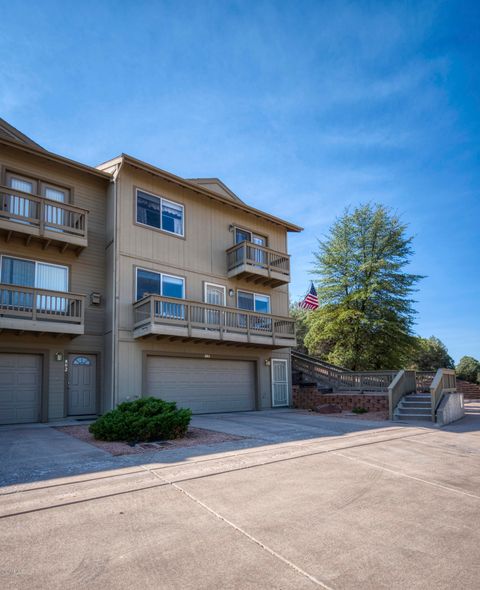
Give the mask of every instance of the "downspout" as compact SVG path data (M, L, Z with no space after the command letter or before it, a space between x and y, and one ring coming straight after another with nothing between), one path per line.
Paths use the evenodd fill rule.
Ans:
M114 409L118 400L117 396L119 375L118 368L118 323L117 319L118 313L119 284L118 271L119 234L118 211L118 201L120 192L119 187L119 174L122 168L123 160L116 167L113 173L114 190L113 215L114 219L113 232L113 252L112 287L112 363L112 377L111 408Z

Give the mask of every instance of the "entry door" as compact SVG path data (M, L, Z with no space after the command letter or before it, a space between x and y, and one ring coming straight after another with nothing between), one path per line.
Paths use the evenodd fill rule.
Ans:
M283 359L272 359L271 363L272 377L272 406L276 407L288 405L288 361Z
M64 211L62 208L50 205L45 206L45 222L48 224L52 224L65 225L65 216ZM65 195L65 191L52 187L46 186L44 189L44 194L46 198L63 203L66 201ZM49 227L50 231L62 232L62 228Z
M96 355L77 355L69 354L68 373L68 415L87 415L96 414L97 410L96 399Z
M205 302L214 305L225 306L226 302L226 290L224 286L206 283L205 288ZM224 313L217 310L206 310L206 324L213 324L217 325L221 323L221 314Z

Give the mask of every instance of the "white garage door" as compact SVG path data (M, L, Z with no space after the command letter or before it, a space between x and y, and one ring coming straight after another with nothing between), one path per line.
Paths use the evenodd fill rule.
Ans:
M179 407L188 407L195 413L207 413L255 410L255 363L250 361L226 360L149 356L147 362L146 390L145 394L161 398L168 401L176 401Z
M40 421L40 408L42 373L42 359L40 355L0 353L0 424L9 424L35 422Z

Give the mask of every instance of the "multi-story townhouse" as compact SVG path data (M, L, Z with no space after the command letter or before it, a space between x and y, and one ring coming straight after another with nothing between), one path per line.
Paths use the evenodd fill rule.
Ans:
M94 415L127 400L153 394L191 408L195 412L243 411L290 404L289 347L295 344L294 323L288 316L288 285L290 278L290 260L287 250L287 231L300 231L299 227L248 206L217 179L183 179L124 154L93 169L49 154L21 135L3 139L0 129L3 200L0 227L5 235L1 280L0 321L2 351L0 373L0 421L6 422ZM11 256L35 262L35 277L26 285L24 264L10 261ZM26 192L35 194L35 219L21 206ZM32 184L31 188L11 182L13 172ZM56 206L60 196L45 189L65 190L64 205ZM15 395L8 394L12 376L17 374ZM48 289L57 293L43 293L45 277L49 277ZM13 263L14 280L6 276ZM4 133L17 131L4 125ZM29 411L21 409L28 398ZM68 290L79 294L60 294Z
M104 357L105 273L105 249L106 195L112 178L103 172L48 152L0 119L0 423L10 423L54 420L69 415L95 414L105 410L103 370Z

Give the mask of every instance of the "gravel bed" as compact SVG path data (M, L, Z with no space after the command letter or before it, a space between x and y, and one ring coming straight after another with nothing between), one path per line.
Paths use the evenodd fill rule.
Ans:
M71 436L93 445L109 453L114 456L123 455L134 455L164 450L202 445L216 444L225 442L245 439L245 437L194 427L189 428L185 437L181 439L143 443L140 443L133 446L124 442L111 442L96 440L88 430L88 425L69 426L53 427L57 430Z

